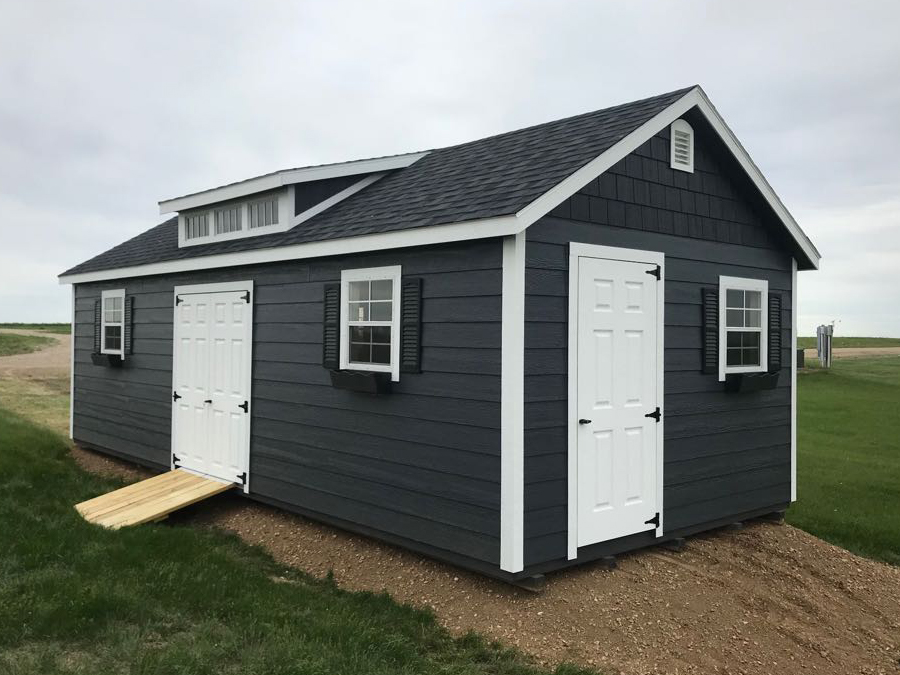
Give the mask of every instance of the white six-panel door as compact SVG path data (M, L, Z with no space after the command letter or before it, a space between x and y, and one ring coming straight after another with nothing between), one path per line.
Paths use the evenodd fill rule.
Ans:
M572 282L577 283L575 305L577 314L575 330L575 415L575 493L576 547L605 541L643 531L659 529L661 505L661 368L662 281L657 278L661 268L656 264L631 260L623 251L621 259L579 256L570 259L578 266Z
M172 441L173 465L212 477L244 484L248 489L250 387L252 326L251 281L239 284L220 284L176 288L173 366L174 391Z

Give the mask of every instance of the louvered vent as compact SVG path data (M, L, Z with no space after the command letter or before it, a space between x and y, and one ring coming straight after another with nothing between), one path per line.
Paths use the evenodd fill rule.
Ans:
M691 172L693 172L693 155L694 145L693 132L691 127L686 121L679 119L672 124L670 129L671 141L671 168Z

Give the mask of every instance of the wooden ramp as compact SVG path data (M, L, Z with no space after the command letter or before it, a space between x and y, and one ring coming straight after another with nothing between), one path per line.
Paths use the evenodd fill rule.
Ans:
M180 469L176 469L77 504L75 508L87 521L113 529L161 520L172 512L230 489L236 485L199 476Z

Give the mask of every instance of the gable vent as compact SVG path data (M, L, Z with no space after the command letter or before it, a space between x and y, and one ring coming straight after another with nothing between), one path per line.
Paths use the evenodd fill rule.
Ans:
M693 131L690 125L684 119L679 119L672 123L670 128L671 146L671 155L670 162L671 168L689 172L693 172L694 164L694 142Z

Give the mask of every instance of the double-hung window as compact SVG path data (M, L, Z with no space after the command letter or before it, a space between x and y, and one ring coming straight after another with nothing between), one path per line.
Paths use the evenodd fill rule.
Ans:
M117 290L103 291L101 299L101 353L124 356L124 309L125 293L124 289Z
M341 272L341 330L340 361L341 369L389 372L395 382L399 379L399 342L401 278L401 266L347 270Z
M763 372L767 370L767 309L768 282L764 280L721 276L720 280L719 293L719 320L720 324L719 355L719 370L720 380L724 380L727 374L736 373Z

